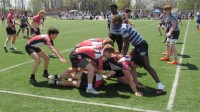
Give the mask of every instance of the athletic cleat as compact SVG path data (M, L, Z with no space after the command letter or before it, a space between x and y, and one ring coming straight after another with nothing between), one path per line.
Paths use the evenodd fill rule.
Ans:
M18 49L14 47L11 47L10 50L15 51Z
M43 77L48 78L49 74L47 73L46 75L44 72Z
M30 78L29 80L30 84L37 85L38 85L38 82L34 79L36 78Z
M8 52L7 48L4 46L5 53L6 52Z
M93 88L89 89L87 87L86 91L87 93L96 94L101 94Z
M166 43L166 41L162 41L162 43Z
M55 76L54 75L50 75L49 74L48 79L53 80L55 80Z
M156 93L157 95L161 95L162 94L167 92L165 90L157 89Z
M170 61L170 59L165 57L164 58L160 58L161 61Z
M171 61L173 62L166 62L169 64L176 64L174 65L180 64L176 61Z

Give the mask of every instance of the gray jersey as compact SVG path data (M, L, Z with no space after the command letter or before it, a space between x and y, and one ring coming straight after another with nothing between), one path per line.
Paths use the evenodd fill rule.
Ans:
M28 20L27 16L23 15L22 14L21 20L21 24L26 24L27 20Z

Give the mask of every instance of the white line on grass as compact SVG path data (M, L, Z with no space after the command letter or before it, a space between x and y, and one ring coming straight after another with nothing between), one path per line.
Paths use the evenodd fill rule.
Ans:
M1 69L0 72L2 72L6 70L10 69L23 65L27 64L34 61L35 60L31 60L20 64L15 65L4 69ZM138 29L136 30L142 29L149 26L156 24L158 22L151 24L141 27L135 29ZM65 33L75 32L88 30L90 29L85 29L83 30L78 30L67 32ZM61 53L66 52L73 49L74 48L72 48L59 52ZM89 28L92 29L97 29L102 27L97 27L99 28Z
M168 102L167 109L168 111L172 111L173 105L174 107L174 102L176 94L176 92L177 88L180 75L180 73L181 65L180 64L182 63L183 59L182 56L184 53L186 43L188 32L189 25L190 21L188 21L188 22L185 35L184 39L184 43L181 51L181 56L179 60L179 64L177 67L175 76L173 84L171 91L170 97Z
M16 95L25 96L29 97L40 98L50 100L61 101L73 103L85 104L90 105L100 106L114 108L122 109L127 110L139 111L146 112L158 112L160 111L152 110L147 110L138 108L134 108L123 106L121 106L109 104L102 103L92 102L77 100L68 99L60 98L53 97L47 96L43 96L39 95L29 94L17 92L2 90L0 90L0 93L4 93Z
M6 71L6 70L10 69L23 65L33 62L35 60L31 60L20 64L15 65L4 69L1 69L0 72ZM72 48L59 52L62 53L72 50L74 48ZM52 55L54 55L53 53Z

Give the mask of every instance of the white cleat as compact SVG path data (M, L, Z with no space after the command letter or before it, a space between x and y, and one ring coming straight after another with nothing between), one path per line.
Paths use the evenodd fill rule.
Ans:
M87 93L96 94L101 94L93 88L89 89L87 87L86 91Z
M49 74L48 79L53 80L55 80L55 76L54 75L50 75Z

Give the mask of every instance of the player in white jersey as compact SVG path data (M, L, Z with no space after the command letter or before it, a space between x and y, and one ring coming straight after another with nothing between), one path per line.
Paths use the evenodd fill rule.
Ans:
M114 43L116 40L118 47L118 51L121 52L123 43L123 39L122 35L118 32L114 32L116 31L113 29L112 17L117 14L120 14L118 15L122 16L123 19L125 19L125 16L121 13L117 12L118 7L116 6L118 5L114 4L110 6L111 10L112 15L111 13L108 17L108 22L109 36L110 39L113 40Z
M200 22L200 8L196 15L197 21L196 19L197 32L200 32L199 28Z

